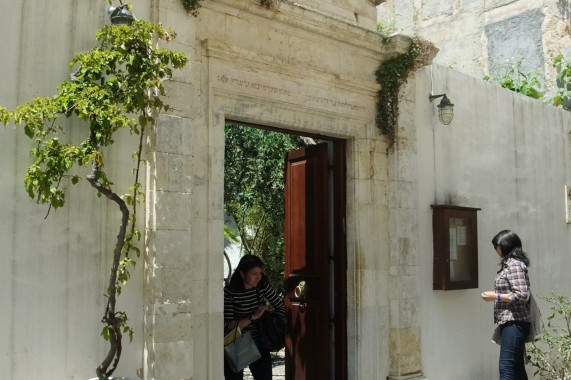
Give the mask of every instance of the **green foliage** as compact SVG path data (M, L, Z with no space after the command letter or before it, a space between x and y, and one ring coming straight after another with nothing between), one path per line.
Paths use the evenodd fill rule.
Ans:
M283 239L284 204L284 162L285 152L305 145L300 137L236 125L227 125L225 129L225 166L224 199L226 211L232 214L237 222L244 250L248 253L258 254L266 264L265 271L274 287L279 291L283 291L284 244Z
M268 9L270 9L280 0L260 0L260 5Z
M197 17L199 12L198 11L201 6L200 2L203 0L180 0L183 7L185 9L187 13ZM260 0L260 5L261 5L266 8L270 9L275 3L279 1L280 0Z
M224 225L224 238L230 241L235 243L239 242L238 236L237 232L232 229L226 225Z
M552 379L567 380L571 379L571 298L564 296L557 296L553 293L552 297L541 297L551 304L551 314L547 317L548 323L546 329L535 342L526 344L526 351L531 364L536 368L535 374L539 374L541 379Z
M385 36L388 36L395 33L397 29L396 24L393 22L384 21L381 21L377 22L377 32Z
M200 7L200 1L203 1L201 0L180 0L183 6L187 13L191 14L196 17L198 14L198 10Z
M7 125L9 123L11 115L9 111L7 109L0 105L0 122L1 122L5 125Z
M557 78L558 89L556 94L553 98L549 100L549 103L553 104L556 106L562 106L566 111L571 111L571 61L567 59L560 53L554 59L553 67L555 67L558 73Z
M101 335L112 343L107 357L97 369L98 378L106 378L112 374L120 358L122 333L128 333L132 340L133 331L127 324L128 319L124 312L115 311L116 295L121 294L121 288L130 278L130 269L135 267L135 260L129 255L132 251L139 257L140 251L136 244L142 235L136 227L136 208L143 196L139 175L144 134L146 129L153 126L158 113L170 110L161 98L165 93L164 82L170 80L173 69L182 68L188 61L183 53L156 48L156 39L170 40L177 36L169 29L163 29L161 25L138 20L131 25L113 26L107 25L97 33L96 38L99 43L90 50L77 54L70 64L70 68L75 69L71 80L65 81L59 85L57 94L52 97L40 97L11 111L0 106L0 120L6 125L12 120L16 126L22 125L25 133L33 142L30 152L35 162L26 170L25 187L30 197L54 210L65 205L66 183L78 184L80 176L73 171L90 166L86 179L97 192L98 197L103 195L116 204L121 211L122 217L113 256L113 260L107 292L108 301L102 321L106 324ZM115 133L126 128L135 139L136 150L134 154L133 184L125 196L121 197L114 191L105 171L104 150L114 144ZM77 119L72 127L78 129L83 139L75 143L67 139L61 119Z
M399 109L398 95L401 85L407 82L409 74L428 64L436 49L431 42L418 38L414 38L407 53L402 54L383 62L376 72L376 78L381 87L378 93L376 124L381 131L389 140L391 146L396 139Z
M526 73L522 72L521 68L522 64L522 60L520 59L513 63L502 68L502 73L497 76L484 76L483 80L497 83L502 87L521 94L537 99L541 99L543 95L539 89L541 88L541 84L540 80L541 76L539 72L533 71Z
M503 68L503 73L497 76L484 76L483 80L497 83L502 87L536 99L542 99L544 95L540 92L541 84L541 74L534 71L526 73L521 71L522 59L513 64L509 64ZM555 94L552 98L546 100L547 104L552 104L556 106L560 106L567 111L571 111L571 61L564 57L561 52L554 57L553 66L557 71L557 90Z
M77 54L69 66L78 68L72 79L59 85L57 94L52 97L35 98L32 102L19 106L14 112L2 111L2 120L5 124L12 118L16 125L23 125L25 134L35 142L30 154L36 159L28 169L25 185L29 195L40 203L46 203L57 209L65 204L65 192L60 187L61 181L74 165L85 166L91 163L97 165L97 179L108 189L110 184L103 169L103 148L114 143L113 135L120 129L128 128L132 134L140 134L147 124L152 125L156 116L148 111L158 112L168 110L168 105L164 104L159 95L164 95L163 82L171 77L173 68L183 67L187 60L183 54L165 49L161 50L152 47L152 37L175 36L171 31L163 29L158 25L138 20L131 26L107 26L98 32L97 39L101 44L89 51ZM80 127L85 129L85 139L77 144L63 143L64 128L57 122L60 117L68 118L73 116L89 125ZM135 120L130 114L140 114ZM135 192L134 200L141 192ZM71 183L77 183L76 176Z

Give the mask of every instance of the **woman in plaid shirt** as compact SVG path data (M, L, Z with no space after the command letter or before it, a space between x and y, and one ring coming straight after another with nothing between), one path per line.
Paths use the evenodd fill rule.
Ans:
M494 301L494 322L499 324L501 332L501 343L499 363L500 380L528 380L524 364L524 355L525 341L529 333L531 324L530 303L530 285L527 268L530 264L527 254L522 250L522 243L517 234L509 230L502 230L491 240L494 248L500 257L501 266L495 278L495 290L483 292L481 297L486 301Z

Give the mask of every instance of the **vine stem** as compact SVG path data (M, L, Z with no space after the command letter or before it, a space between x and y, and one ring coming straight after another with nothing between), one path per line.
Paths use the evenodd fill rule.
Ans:
M96 370L97 376L102 380L106 380L115 370L121 355L122 347L121 339L122 337L120 325L124 320L125 316L117 316L115 309L117 290L117 272L121 258L121 254L124 246L127 227L129 221L130 213L125 201L117 194L98 181L98 174L101 172L98 165L95 160L92 165L92 172L86 176L87 181L99 192L117 204L122 214L122 218L113 257L108 289L108 299L104 316L101 321L109 326L109 333L110 347L106 357ZM107 370L112 362L114 363L111 368Z

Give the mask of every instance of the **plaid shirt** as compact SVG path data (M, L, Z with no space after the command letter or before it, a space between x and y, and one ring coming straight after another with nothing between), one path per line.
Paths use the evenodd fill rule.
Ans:
M496 276L495 283L495 293L507 294L511 302L495 302L494 309L494 323L502 324L509 321L518 321L531 322L530 305L530 284L528 274L527 267L522 261L510 258L502 265Z

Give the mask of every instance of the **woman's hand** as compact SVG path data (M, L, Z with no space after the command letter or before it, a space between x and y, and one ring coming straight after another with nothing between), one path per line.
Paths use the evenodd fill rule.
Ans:
M481 294L482 299L489 302L490 301L496 301L497 299L497 294L493 291L486 291L482 293Z
M236 327L237 326L241 328L239 329L243 329L250 324L258 319L262 317L263 313L268 309L268 306L264 305L265 306L258 306L254 313L253 313L251 317L238 320L235 321L231 328L232 329Z
M253 320L256 320L262 317L263 314L268 308L267 304L262 306L258 306L252 317Z

